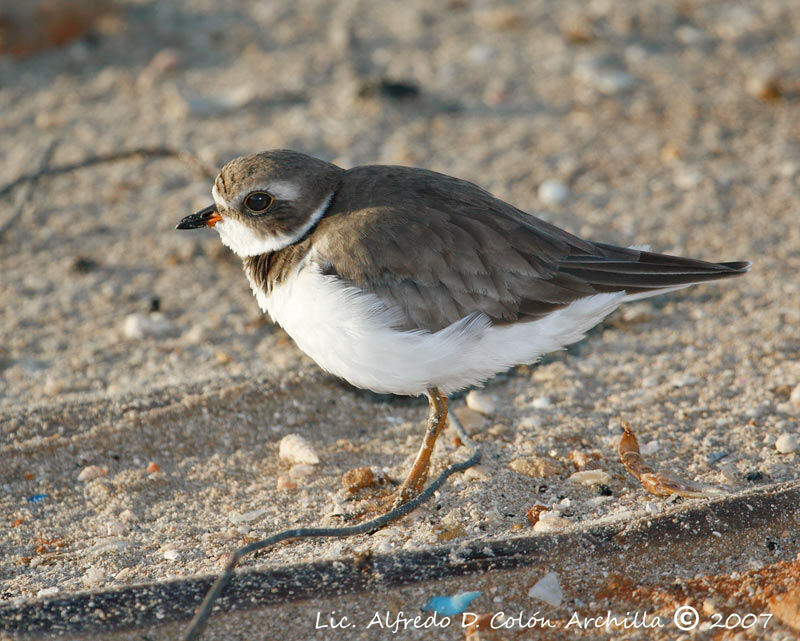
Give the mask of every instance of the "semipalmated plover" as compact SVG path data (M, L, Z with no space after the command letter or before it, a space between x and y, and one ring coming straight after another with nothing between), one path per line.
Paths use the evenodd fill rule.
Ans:
M401 395L428 395L430 410L422 446L397 498L399 504L418 493L424 485L433 447L447 416L447 394L482 382L514 365L532 363L542 355L575 342L622 303L747 272L750 264L744 261L713 263L585 240L503 202L472 183L424 169L375 165L347 169L290 150L277 150L236 158L223 167L214 184L212 205L179 221L178 229L214 227L223 243L240 256L258 304L324 369L361 388Z

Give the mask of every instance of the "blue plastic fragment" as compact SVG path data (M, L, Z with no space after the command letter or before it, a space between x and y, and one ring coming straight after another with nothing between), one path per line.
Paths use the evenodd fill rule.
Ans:
M460 593L450 596L436 596L431 598L425 605L423 609L426 611L433 611L444 616L461 615L472 601L481 595L481 591L473 591Z
M36 494L29 497L28 497L27 501L31 503L37 503L42 502L46 497L47 499L47 494Z
M709 464L713 464L726 457L729 453L724 450L709 454L708 460Z

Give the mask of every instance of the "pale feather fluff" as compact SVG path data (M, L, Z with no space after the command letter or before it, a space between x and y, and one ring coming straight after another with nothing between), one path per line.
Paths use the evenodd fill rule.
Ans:
M322 275L313 263L307 261L288 279L273 289L270 296L250 282L260 306L294 339L298 346L324 369L358 386L378 392L411 395L423 394L428 387L435 386L445 395L468 386L478 384L514 365L533 362L545 353L557 350L582 338L588 330L619 306L626 296L624 292L599 294L583 298L537 321L496 326L484 315L470 315L437 332L395 330L401 320L374 295L346 285L332 276Z

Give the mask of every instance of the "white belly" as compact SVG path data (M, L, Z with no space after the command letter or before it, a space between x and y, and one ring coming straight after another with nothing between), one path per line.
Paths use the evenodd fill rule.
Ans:
M398 319L376 296L338 282L335 277L322 275L313 265L307 264L269 295L253 287L260 306L294 339L298 346L324 369L347 380L355 386L383 393L418 395L435 385L444 395L483 382L492 376L517 364L531 363L544 353L554 351L581 339L588 330L619 306L625 297L625 292L593 295L579 300L539 320L497 327L483 314L469 316L437 332L394 330Z

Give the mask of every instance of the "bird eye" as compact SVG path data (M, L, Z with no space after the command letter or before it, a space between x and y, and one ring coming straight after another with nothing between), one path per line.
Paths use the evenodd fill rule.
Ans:
M260 212L264 211L270 207L274 201L274 199L272 195L266 192L252 192L244 199L244 205L250 210L254 212Z

